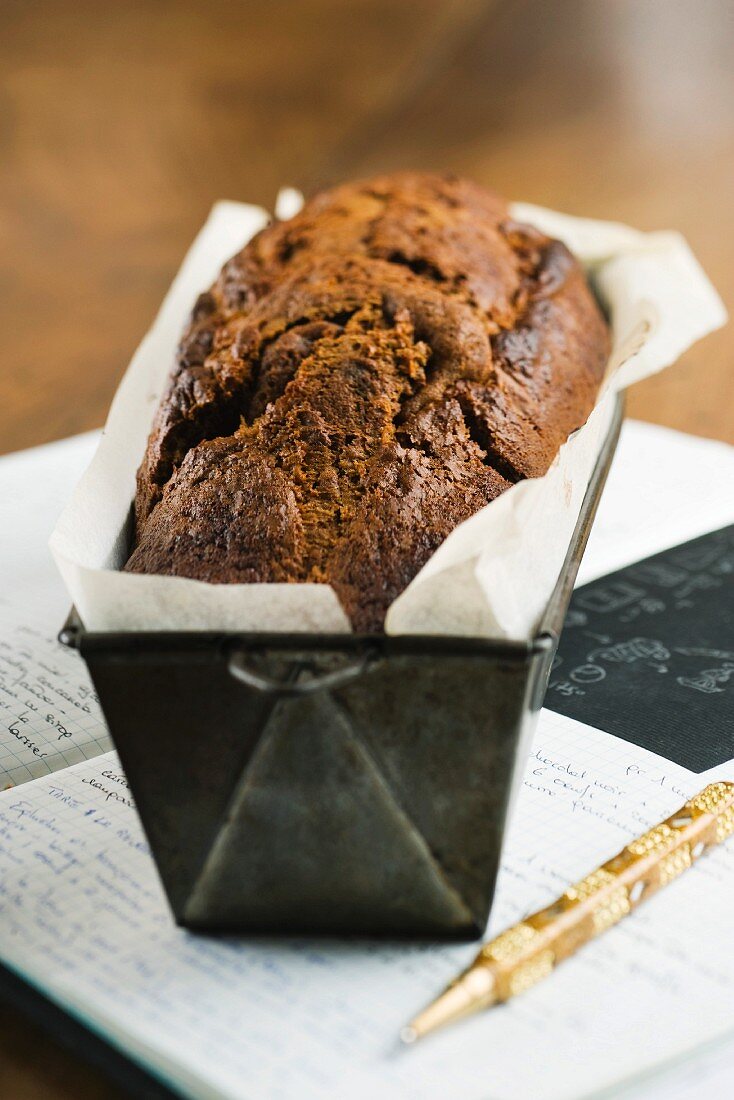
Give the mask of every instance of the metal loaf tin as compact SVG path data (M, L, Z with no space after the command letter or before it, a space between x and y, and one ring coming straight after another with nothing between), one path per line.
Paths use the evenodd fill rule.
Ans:
M527 643L455 637L178 633L91 633L73 615L59 637L79 650L88 666L177 922L192 929L473 937L483 932L491 905L515 768L523 768L517 749L539 710L570 595L618 437L622 412L620 403L587 492L566 561L536 636Z

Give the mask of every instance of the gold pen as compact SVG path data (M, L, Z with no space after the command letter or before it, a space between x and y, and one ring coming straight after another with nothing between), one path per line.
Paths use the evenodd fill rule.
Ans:
M720 782L711 784L683 805L680 810L623 848L621 852L564 893L560 898L485 944L472 964L401 1032L403 1043L413 1042L440 1027L522 993L552 972L554 967L600 933L613 926L647 898L687 869L708 849L734 833L734 782Z

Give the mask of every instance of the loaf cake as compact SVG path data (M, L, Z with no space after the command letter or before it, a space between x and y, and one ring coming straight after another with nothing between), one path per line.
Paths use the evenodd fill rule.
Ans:
M567 436L584 423L595 401L609 351L609 330L578 263L563 244L512 218L505 202L494 194L455 176L399 173L318 193L292 220L271 223L225 265L215 284L195 304L138 473L133 550L125 568L133 572L176 575L215 583L314 582L332 585L357 632L380 631L388 607L453 529L520 479L543 475Z

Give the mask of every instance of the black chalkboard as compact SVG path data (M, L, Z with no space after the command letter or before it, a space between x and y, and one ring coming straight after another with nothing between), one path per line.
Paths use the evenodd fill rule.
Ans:
M665 551L575 590L552 671L545 706L650 750L697 773L734 758L734 524Z

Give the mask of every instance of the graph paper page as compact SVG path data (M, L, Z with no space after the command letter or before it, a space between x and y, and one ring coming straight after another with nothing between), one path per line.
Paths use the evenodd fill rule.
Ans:
M57 514L95 449L97 434L93 433L0 459L0 682L0 788L24 782L109 750L111 746L87 671L77 654L59 645L55 638L69 611L69 601L54 568L46 545Z
M721 442L698 438L655 425L629 420L624 422L620 440L578 576L578 584L582 584L675 545L687 541L734 522L734 448Z

